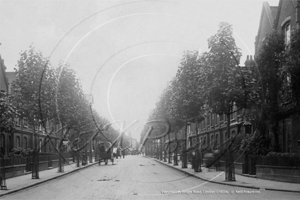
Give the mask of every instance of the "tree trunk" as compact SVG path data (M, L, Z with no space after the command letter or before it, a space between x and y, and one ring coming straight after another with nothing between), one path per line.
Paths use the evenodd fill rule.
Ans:
M185 126L186 126L185 129L185 135L184 139L185 139L183 150L184 154L183 152L183 159L182 157L183 161L182 164L182 168L187 168L187 164L188 160L186 149L187 151L187 145L188 141L187 134L187 128L188 126L186 121Z
M33 166L32 169L32 179L39 179L39 155L38 140L36 131L35 126L37 124L33 123L33 129L34 143L34 147L32 161Z
M233 152L230 150L232 149L229 142L230 137L230 113L226 113L227 120L227 124L226 141L226 147L227 145L225 157L226 158L225 169L225 180L228 181L235 181L235 171L234 167Z
M177 153L178 155L178 149L176 146L176 149L174 153L174 166L178 166L178 160L177 157L178 159ZM177 144L177 141L176 142Z
M167 162L167 156L166 158L167 153L165 147L166 136L164 136L163 144L164 158L164 162Z

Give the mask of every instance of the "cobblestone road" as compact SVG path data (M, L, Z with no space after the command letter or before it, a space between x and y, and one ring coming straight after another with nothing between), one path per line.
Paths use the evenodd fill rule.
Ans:
M185 174L149 159L139 156L128 156L123 159L119 159L115 160L115 165L108 164L99 166L95 165L88 168L64 177L50 181L46 183L30 189L13 194L5 196L4 199L23 199L27 200L41 199L45 200L60 199L58 200L81 199L95 200L104 199L250 199L299 199L299 193L294 193L271 191L262 191L239 187L232 187L218 184L208 183Z

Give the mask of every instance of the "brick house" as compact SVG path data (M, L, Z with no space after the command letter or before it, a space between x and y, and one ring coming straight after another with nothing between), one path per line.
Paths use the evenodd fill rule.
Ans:
M266 35L273 30L277 31L279 33L283 34L286 44L290 43L291 33L293 29L299 28L300 20L300 0L280 0L278 7L270 7L267 2L263 3L259 27L255 42L255 53L257 54ZM282 152L300 152L300 116L295 113L292 109L286 109L288 103L284 103L281 106L280 120L279 125L280 128L279 135L280 148Z

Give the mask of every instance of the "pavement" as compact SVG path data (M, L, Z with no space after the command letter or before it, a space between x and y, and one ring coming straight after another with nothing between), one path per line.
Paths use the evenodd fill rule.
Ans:
M214 169L210 169L202 167L202 172L194 172L194 171L191 164L188 164L187 168L182 168L182 165L180 161L178 161L178 165L174 167L174 164L166 162L153 158L147 157L150 159L152 159L158 162L189 175L193 176L202 180L213 183L233 186L237 187L252 188L252 189L267 190L279 191L288 192L295 192L300 193L300 184L296 183L292 183L275 181L262 179L257 178L254 176L243 175L235 174L236 181L225 181L225 175L224 171L217 171Z
M83 166L80 163L80 167L76 167L76 163L73 163L73 162L69 165L65 165L64 168L64 172L58 172L58 168L53 168L48 170L40 171L39 174L39 179L32 179L32 175L31 173L7 179L6 178L6 183L7 189L5 190L0 190L0 198L3 196L23 190L27 189L31 187L34 187L40 184L42 184L48 181L56 179L70 174L86 168L93 165L98 164L98 163L93 160L93 162Z

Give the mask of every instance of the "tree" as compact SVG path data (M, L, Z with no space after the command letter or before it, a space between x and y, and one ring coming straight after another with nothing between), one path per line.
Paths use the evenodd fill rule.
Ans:
M32 141L35 145L34 161L35 165L33 172L33 178L39 178L38 171L38 144L36 135L38 127L42 126L44 127L47 120L53 117L54 113L53 106L54 108L54 103L52 99L54 95L54 86L55 81L54 74L47 59L43 57L42 53L37 51L32 47L20 53L21 56L18 62L18 67L16 75L16 80L12 84L12 88L14 92L12 99L14 105L19 113L21 118L26 118L30 126L33 130L35 141Z
M12 104L8 95L1 91L0 92L0 114L1 112L0 121L0 133L6 132L7 133L12 133L14 130L14 118L17 113L16 114L15 108ZM4 156L5 150L5 146L1 146L0 149L0 155L3 156Z
M290 91L292 93L291 97L292 105L293 105L292 109L294 109L298 112L300 112L300 83L299 85L300 79L300 67L299 69L300 63L300 30L298 29L297 29L292 32L291 39L289 46L287 48L286 54L286 59L287 59L285 64L283 67L282 71L286 76L287 82L286 86L287 87L282 90Z
M54 96L55 80L51 69L50 64L46 58L44 58L41 52L37 52L32 46L30 49L25 51L21 53L21 57L18 63L18 68L16 74L16 80L12 84L12 88L14 92L12 99L14 105L18 111L21 118L26 118L33 129L34 133L36 133L36 128L40 125L46 122L47 119L53 117L54 113L53 109L54 105L53 96Z
M220 23L218 32L209 38L208 42L209 50L201 56L202 63L206 63L200 78L202 85L202 91L205 97L207 106L211 109L213 113L220 114L225 114L227 117L227 126L226 139L229 140L230 132L230 116L233 112L232 108L234 104L239 108L243 108L245 105L245 86L243 81L243 77L239 68L239 62L241 55L240 49L236 46L233 36L232 27L229 23L222 22ZM234 167L232 155L229 148L226 153L226 166L225 170L226 174L226 180L233 181L235 180L234 173ZM228 143L228 148L230 147Z
M202 64L198 58L198 51L187 51L184 55L181 62L176 75L172 83L172 95L171 102L173 113L177 116L178 120L176 121L181 121L185 123L189 121L200 119L203 117L203 109L204 101L203 97L202 92L199 87L202 84L199 81L199 77L201 76L202 68Z
M75 70L70 69L68 65L60 65L56 70L56 77L57 77L55 98L56 102L56 120L64 126L67 126L69 129L73 129L80 132L90 128L93 121L92 118L92 114L90 109L90 105L85 96L79 81L76 76Z
M9 97L5 92L1 91L0 92L0 110L1 114L0 123L0 128L1 132L11 132L15 129L13 128L14 122L14 116L17 114L15 110L15 107L13 106Z
M279 144L279 124L280 102L282 99L282 88L284 81L284 77L281 70L285 64L285 48L284 39L282 35L278 33L274 31L268 35L263 42L262 46L257 55L255 59L258 67L259 73L261 77L260 82L262 88L261 95L261 116L265 117L259 119L262 120L261 125L265 125L260 127L260 133L265 135L268 130L268 124L269 124L271 132L273 137L272 146L272 150L276 152L280 151ZM267 121L268 123L263 123L263 121Z

